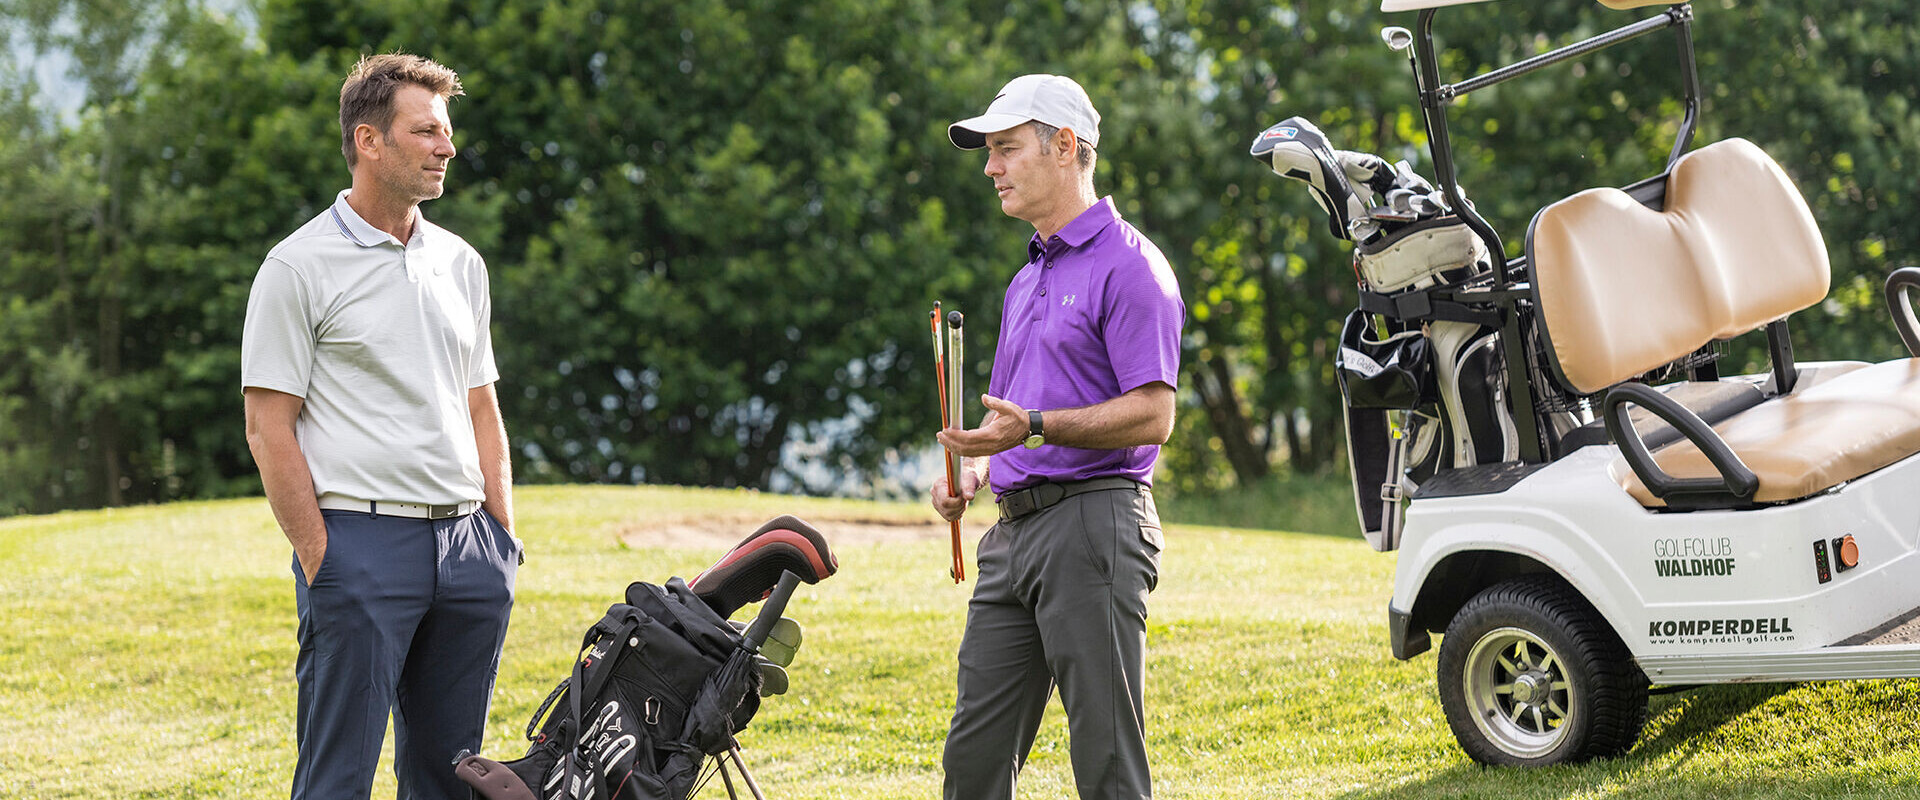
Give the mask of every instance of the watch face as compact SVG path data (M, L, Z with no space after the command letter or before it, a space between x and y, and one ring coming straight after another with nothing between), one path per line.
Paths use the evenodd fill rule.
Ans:
M1045 443L1044 437L1040 435L1036 434L1025 438L1024 446L1029 449L1037 448Z

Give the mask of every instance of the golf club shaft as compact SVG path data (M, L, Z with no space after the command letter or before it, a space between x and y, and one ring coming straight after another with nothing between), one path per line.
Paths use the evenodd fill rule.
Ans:
M800 582L800 577L789 570L783 570L781 577L752 623L742 636L751 651L757 652L766 639L768 634L782 615L792 595Z

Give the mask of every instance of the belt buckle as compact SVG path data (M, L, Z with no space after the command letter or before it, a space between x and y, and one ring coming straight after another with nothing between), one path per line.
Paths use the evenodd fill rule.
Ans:
M430 519L445 519L453 517L457 515L461 505L456 504L452 505L428 505L428 515Z

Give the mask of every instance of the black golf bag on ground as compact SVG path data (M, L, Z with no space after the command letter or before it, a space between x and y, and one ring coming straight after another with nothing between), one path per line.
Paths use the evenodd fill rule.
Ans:
M756 798L761 795L739 760L734 736L745 728L759 708L761 696L785 690L784 668L797 644L797 625L783 621L796 639L785 643L783 661L774 662L761 652L799 581L815 583L838 568L823 538L806 523L789 516L772 521L727 553L719 563L733 568L707 571L690 586L676 576L662 586L637 581L586 633L572 671L540 705L526 728L531 746L524 757L503 763L468 754L454 767L478 800L684 800L698 789L708 756L729 756ZM725 618L746 598L768 598L752 626L737 626ZM732 780L718 767L732 794Z

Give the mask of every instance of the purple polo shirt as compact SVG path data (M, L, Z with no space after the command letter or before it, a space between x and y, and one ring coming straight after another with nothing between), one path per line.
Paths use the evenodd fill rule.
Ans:
M1187 313L1167 258L1145 236L1121 218L1110 198L1103 198L1045 242L1036 234L1027 247L1030 259L1007 288L989 393L1029 409L1047 410L1095 405L1156 381L1177 388L1181 330ZM1150 486L1158 445L1108 450L1081 449L1050 444L1031 450L1019 446L991 457L989 476L994 493L1002 493L1044 481L1063 482L1120 475Z

